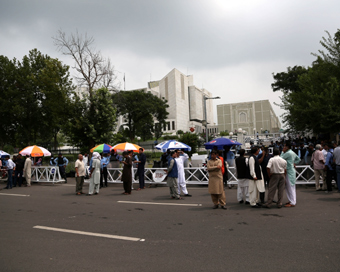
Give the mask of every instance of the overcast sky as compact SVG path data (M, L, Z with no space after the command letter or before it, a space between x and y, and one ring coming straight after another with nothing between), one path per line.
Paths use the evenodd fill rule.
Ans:
M272 103L280 103L280 93L273 93L271 86L273 73L285 71L288 66L300 65L309 66L315 58L310 53L321 49L319 42L327 29L333 35L340 26L340 0L204 0L96 0L60 0L56 1L40 0L2 0L0 4L0 54L8 57L20 59L35 47L43 53L59 59L69 65L73 64L72 60L62 55L54 45L51 37L56 35L58 28L69 34L74 32L85 33L95 38L96 46L106 57L110 57L117 71L118 78L122 83L124 72L126 76L126 90L146 87L149 80L159 80L175 67L185 74L194 74L194 84L199 88L203 87L222 99L214 101L215 105L238 102L267 99ZM276 114L280 116L283 112L278 106L272 105Z

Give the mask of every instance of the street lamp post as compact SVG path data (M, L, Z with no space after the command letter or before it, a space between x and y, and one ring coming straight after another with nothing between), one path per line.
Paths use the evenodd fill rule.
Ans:
M205 127L206 133L206 142L208 142L208 131L207 127L208 123L207 118L207 113L206 100L211 99L220 99L220 97L208 97L204 96L203 99L204 97L204 112L205 114L203 123L202 121L202 125L206 126Z

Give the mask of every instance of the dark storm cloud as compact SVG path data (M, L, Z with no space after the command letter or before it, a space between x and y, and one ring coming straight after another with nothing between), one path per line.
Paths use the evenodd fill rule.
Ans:
M2 37L20 36L38 47L39 43L43 47L54 47L51 38L60 28L69 33L74 32L77 28L80 33L86 32L95 37L97 48L108 51L128 50L142 56L153 58L161 57L170 61L173 66L182 65L188 65L198 68L215 68L233 65L244 62L269 61L276 59L290 59L304 64L312 59L309 54L313 49L317 49L317 44L326 29L334 32L337 26L327 22L333 15L334 5L339 6L335 1L301 1L258 1L257 5L250 1L150 1L77 1L7 1L1 10L0 22L2 27L0 31Z
M126 73L127 89L146 87L147 80L158 80L167 74L171 69L176 68L185 73L194 74L194 84L200 87L204 86L215 95L222 97L218 104L265 99L279 103L279 93L273 93L270 86L272 82L272 73L285 71L288 66L300 65L309 66L315 58L310 54L321 48L319 42L327 29L333 35L340 26L339 21L340 2L336 0L284 0L167 0L123 0L119 1L105 0L92 1L86 0L61 0L57 1L7 0L0 3L0 54L21 59L29 50L36 48L43 53L59 59L72 66L72 60L58 52L51 37L56 35L58 29L62 29L68 34L78 31L94 37L96 47L102 51L104 55L110 57L117 70L120 81ZM278 114L282 114L282 110L274 107Z

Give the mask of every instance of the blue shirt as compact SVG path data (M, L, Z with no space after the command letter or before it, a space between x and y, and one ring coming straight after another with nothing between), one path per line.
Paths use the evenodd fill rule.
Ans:
M65 157L61 157L63 158L63 162L65 163L58 165L58 158L60 157L57 157L54 161L55 165L60 166L67 166L69 162L67 158Z
M110 161L110 157L112 156L106 156L108 157L103 157L101 160L101 169L102 169L108 165Z
M327 153L325 165L327 166L329 170L334 170L331 165L333 160L333 149L329 149L329 151Z
M92 169L93 158L92 156L90 162L89 167L89 171L93 170Z

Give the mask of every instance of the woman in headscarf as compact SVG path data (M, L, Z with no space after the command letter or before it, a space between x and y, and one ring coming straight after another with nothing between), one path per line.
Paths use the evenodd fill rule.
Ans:
M99 193L100 175L101 164L100 161L100 155L98 152L94 152L92 156L93 159L92 164L92 169L91 169L89 177L90 177L89 188L89 193L86 195L91 196L94 194L98 194ZM95 189L95 193L94 192Z

